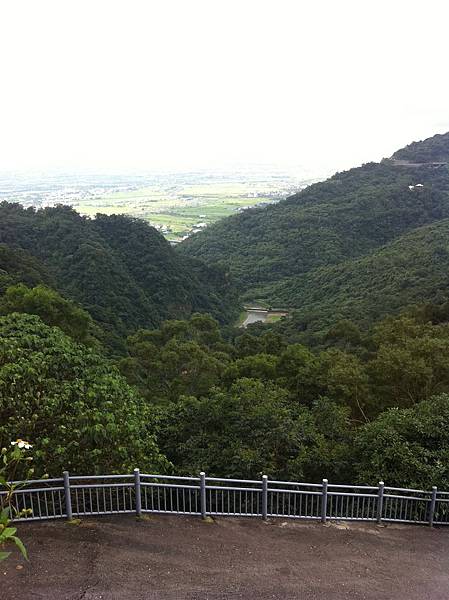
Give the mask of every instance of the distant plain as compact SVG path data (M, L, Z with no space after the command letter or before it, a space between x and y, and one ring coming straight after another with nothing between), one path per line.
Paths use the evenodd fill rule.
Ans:
M96 213L110 214L124 214L144 219L159 230L169 240L175 243L222 218L258 205L276 202L294 193L316 180L301 169L280 170L275 167L256 166L244 170L200 171L173 173L130 174L126 175L85 173L60 173L50 176L44 173L0 176L0 200L16 201L28 207L41 208L58 204L68 204L83 215L94 217Z

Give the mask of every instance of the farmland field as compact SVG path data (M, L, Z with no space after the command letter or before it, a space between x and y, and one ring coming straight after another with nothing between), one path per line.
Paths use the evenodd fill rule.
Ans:
M83 199L73 205L80 213L93 216L98 212L109 214L123 213L143 218L159 229L169 240L177 241L224 217L259 204L278 201L280 190L265 182L254 184L228 182L224 183L213 181L200 185L180 185L164 188L155 185L125 192L119 191L92 198Z
M40 208L57 204L68 204L83 215L94 217L97 213L110 214L124 214L144 219L159 230L170 241L177 242L222 218L258 205L276 202L316 180L305 174L301 169L279 170L274 167L253 167L234 171L137 174L131 175L60 174L36 177L24 175L0 179L0 200L17 201L25 205Z
M80 213L92 216L99 212L106 214L115 214L119 213L128 214L146 219L153 225L161 229L168 239L175 240L191 232L196 224L200 222L208 225L245 207L250 207L264 202L268 203L274 201L273 192L260 193L256 196L248 196L248 192L244 185L216 184L211 184L207 186L192 186L175 189L164 192L156 188L143 188L127 192L116 192L90 199L81 200L72 204Z

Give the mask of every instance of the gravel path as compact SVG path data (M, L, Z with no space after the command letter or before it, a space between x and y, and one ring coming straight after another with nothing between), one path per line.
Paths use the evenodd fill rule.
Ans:
M18 558L0 565L0 600L150 600L154 599L205 600L325 599L404 600L449 600L449 529L432 529L418 526L345 524L322 525L315 523L275 520L267 523L254 519L220 519L212 523L203 523L199 518L152 516L147 520L138 522L132 517L103 518L82 521L79 526L59 522L21 524L20 533L29 548L30 560L28 564Z

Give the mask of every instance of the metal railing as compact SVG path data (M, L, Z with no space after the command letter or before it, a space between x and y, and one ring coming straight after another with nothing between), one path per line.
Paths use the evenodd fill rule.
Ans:
M449 492L439 492L435 486L431 491L390 487L379 481L379 486L359 486L330 484L325 478L320 484L270 480L265 475L259 480L246 480L208 477L202 472L198 477L186 477L167 475L144 474L135 468L133 475L71 476L65 471L62 478L19 482L12 496L12 508L17 521L83 517L100 515L153 513L207 516L236 516L259 517L264 519L280 517L285 518L319 520L324 523L329 520L388 522L449 525ZM0 506L6 495L6 490L0 487Z

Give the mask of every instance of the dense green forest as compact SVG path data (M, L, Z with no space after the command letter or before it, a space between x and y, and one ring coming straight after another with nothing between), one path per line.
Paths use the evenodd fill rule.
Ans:
M291 319L278 325L291 339L306 340L310 343L319 343L333 322L343 319L350 319L366 330L372 322L388 314L397 313L405 307L429 302L439 304L449 297L449 218L433 224L418 228L365 256L335 265L319 268L308 274L288 278L276 286L275 302L285 306L293 295L301 298L300 309L293 311Z
M353 323L341 323L328 334L333 343L326 350L314 351L300 344L287 344L282 336L269 330L257 335L239 330L226 339L217 321L206 315L195 314L187 321L165 321L159 329L141 330L128 339L128 355L114 364L97 348L88 347L63 330L72 308L68 302L50 327L39 316L13 311L0 318L0 443L19 437L31 440L35 447L35 469L57 475L65 468L78 472L119 472L137 465L146 470L190 474L206 469L210 475L256 477L262 472L276 478L319 481L324 475L336 482L374 483L382 478L392 484L449 488L449 431L449 326L445 321L449 308L427 308L413 314L391 317L372 328L369 334L362 336ZM3 304L1 310L6 314L9 308Z
M399 150L393 154L392 159L397 160L404 160L415 163L434 162L448 162L448 134L438 134L423 141L414 142Z
M250 210L218 223L181 244L179 250L184 256L197 256L212 266L216 264L229 269L244 298L263 300L270 305L287 306L297 311L290 327L292 334L308 329L322 333L335 317L350 318L363 325L409 304L437 301L446 291L445 273L448 266L446 226L449 215L449 170L447 164L437 168L430 164L419 166L395 165L393 161L386 160L379 163L371 163L336 175L270 207ZM449 161L449 133L408 147L395 154L395 158L423 161Z
M235 304L232 290L224 272L215 268L209 268L196 259L186 258L177 255L165 239L154 229L142 221L122 216L97 215L95 219L84 218L66 205L41 210L23 209L20 205L3 202L0 207L0 291L10 283L22 282L28 284L43 283L49 285L86 309L98 325L104 342L118 352L123 349L123 338L140 327L155 327L164 319L186 317L196 311L209 312L224 323L234 316Z
M84 473L121 472L137 467L154 472L196 474L201 470L216 476L259 477L261 472L278 479L376 484L382 478L388 485L449 489L449 305L448 275L449 205L447 168L395 167L388 161L340 174L279 204L228 219L195 239L178 254L147 224L121 217L83 218L67 207L36 211L5 203L0 208L0 448L20 436L34 444L36 472L59 476L63 469ZM232 326L237 300L228 266L241 290L268 291L278 302L296 301L293 316L273 325L253 324L245 330ZM273 233L271 251L239 246L246 229L264 231L270 222ZM290 246L284 243L277 219L290 227ZM256 256L265 261L266 272L249 266ZM201 262L213 248L218 252L208 267ZM223 258L232 238L236 243L235 253ZM284 255L283 272L277 272L278 252Z

